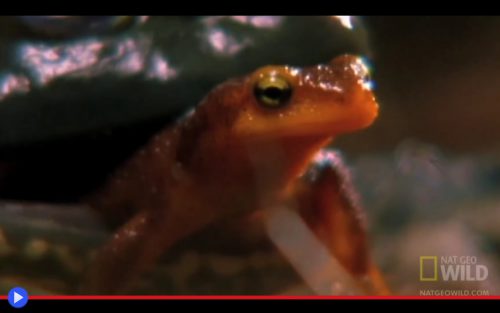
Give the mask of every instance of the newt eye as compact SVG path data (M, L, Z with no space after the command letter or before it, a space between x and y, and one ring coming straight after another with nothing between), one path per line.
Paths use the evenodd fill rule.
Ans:
M254 89L254 94L259 103L264 106L270 108L278 108L283 106L287 104L291 97L292 93L292 87L290 83L284 77L274 74L272 75L267 75L263 77L255 84Z

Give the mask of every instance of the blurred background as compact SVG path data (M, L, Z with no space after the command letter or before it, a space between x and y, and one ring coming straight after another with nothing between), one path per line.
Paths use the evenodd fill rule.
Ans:
M203 17L155 17L149 18L77 20L64 24L31 17L2 18L0 113L0 146L3 171L0 218L0 290L7 291L13 283L29 286L34 293L72 293L78 282L89 254L108 234L94 217L78 206L67 206L65 211L46 203L68 203L90 190L157 130L194 104L217 83L267 64L307 65L324 62L343 52L362 54L369 60L381 109L379 118L371 128L339 138L334 144L344 155L359 189L368 217L370 236L376 260L395 294L414 295L429 289L480 290L491 295L500 293L500 87L500 43L497 39L500 31L500 17L353 17L351 27L328 17L213 18ZM215 227L183 243L167 256L160 267L143 282L141 293L221 293L226 294L265 293L311 293L278 254L257 235L234 235L247 244L223 243L232 226L224 225L221 231ZM474 256L490 271L486 281L424 282L419 281L420 256ZM94 61L83 64L73 61L75 51L91 51L99 42L106 52ZM210 38L226 38L226 46L210 45ZM140 99L126 93L130 86L143 93ZM45 204L27 206L14 200L38 201ZM239 50L232 50L247 39L254 43ZM186 93L172 93L181 86L188 86ZM95 167L74 167L84 160ZM142 67L134 68L133 58L141 60ZM138 111L136 106L145 99L149 102Z
M498 17L379 17L363 18L369 33L377 95L381 105L380 118L369 131L341 138L337 143L349 156L359 186L362 190L379 260L399 293L416 295L420 290L437 289L484 289L495 295L499 292L498 275L500 255L499 235L500 211L498 154L500 141L500 91L496 73L500 63L500 52L497 40L500 24ZM478 263L487 264L490 272L487 281L454 283L446 282L419 282L419 256L469 255L478 257Z

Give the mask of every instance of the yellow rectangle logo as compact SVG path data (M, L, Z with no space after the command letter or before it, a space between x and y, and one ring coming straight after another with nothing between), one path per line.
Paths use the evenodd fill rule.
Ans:
M437 281L438 279L438 260L437 256L420 256L420 281ZM426 262L425 263L429 263L427 262L432 261L433 263L433 275L431 276L427 276L427 277L424 275L424 261L428 261Z

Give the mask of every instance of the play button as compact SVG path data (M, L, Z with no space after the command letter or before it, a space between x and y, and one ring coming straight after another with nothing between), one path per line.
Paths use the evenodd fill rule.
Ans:
M24 297L20 295L16 292L14 292L14 302L15 304L24 298Z
M10 290L8 294L8 300L9 304L15 308L20 308L24 307L27 303L28 299L28 294L26 290L20 287L15 287Z

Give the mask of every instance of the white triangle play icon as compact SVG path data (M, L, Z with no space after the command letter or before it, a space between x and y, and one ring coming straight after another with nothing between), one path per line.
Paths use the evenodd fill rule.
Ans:
M14 292L14 301L12 302L16 303L24 298L24 297L16 292Z

